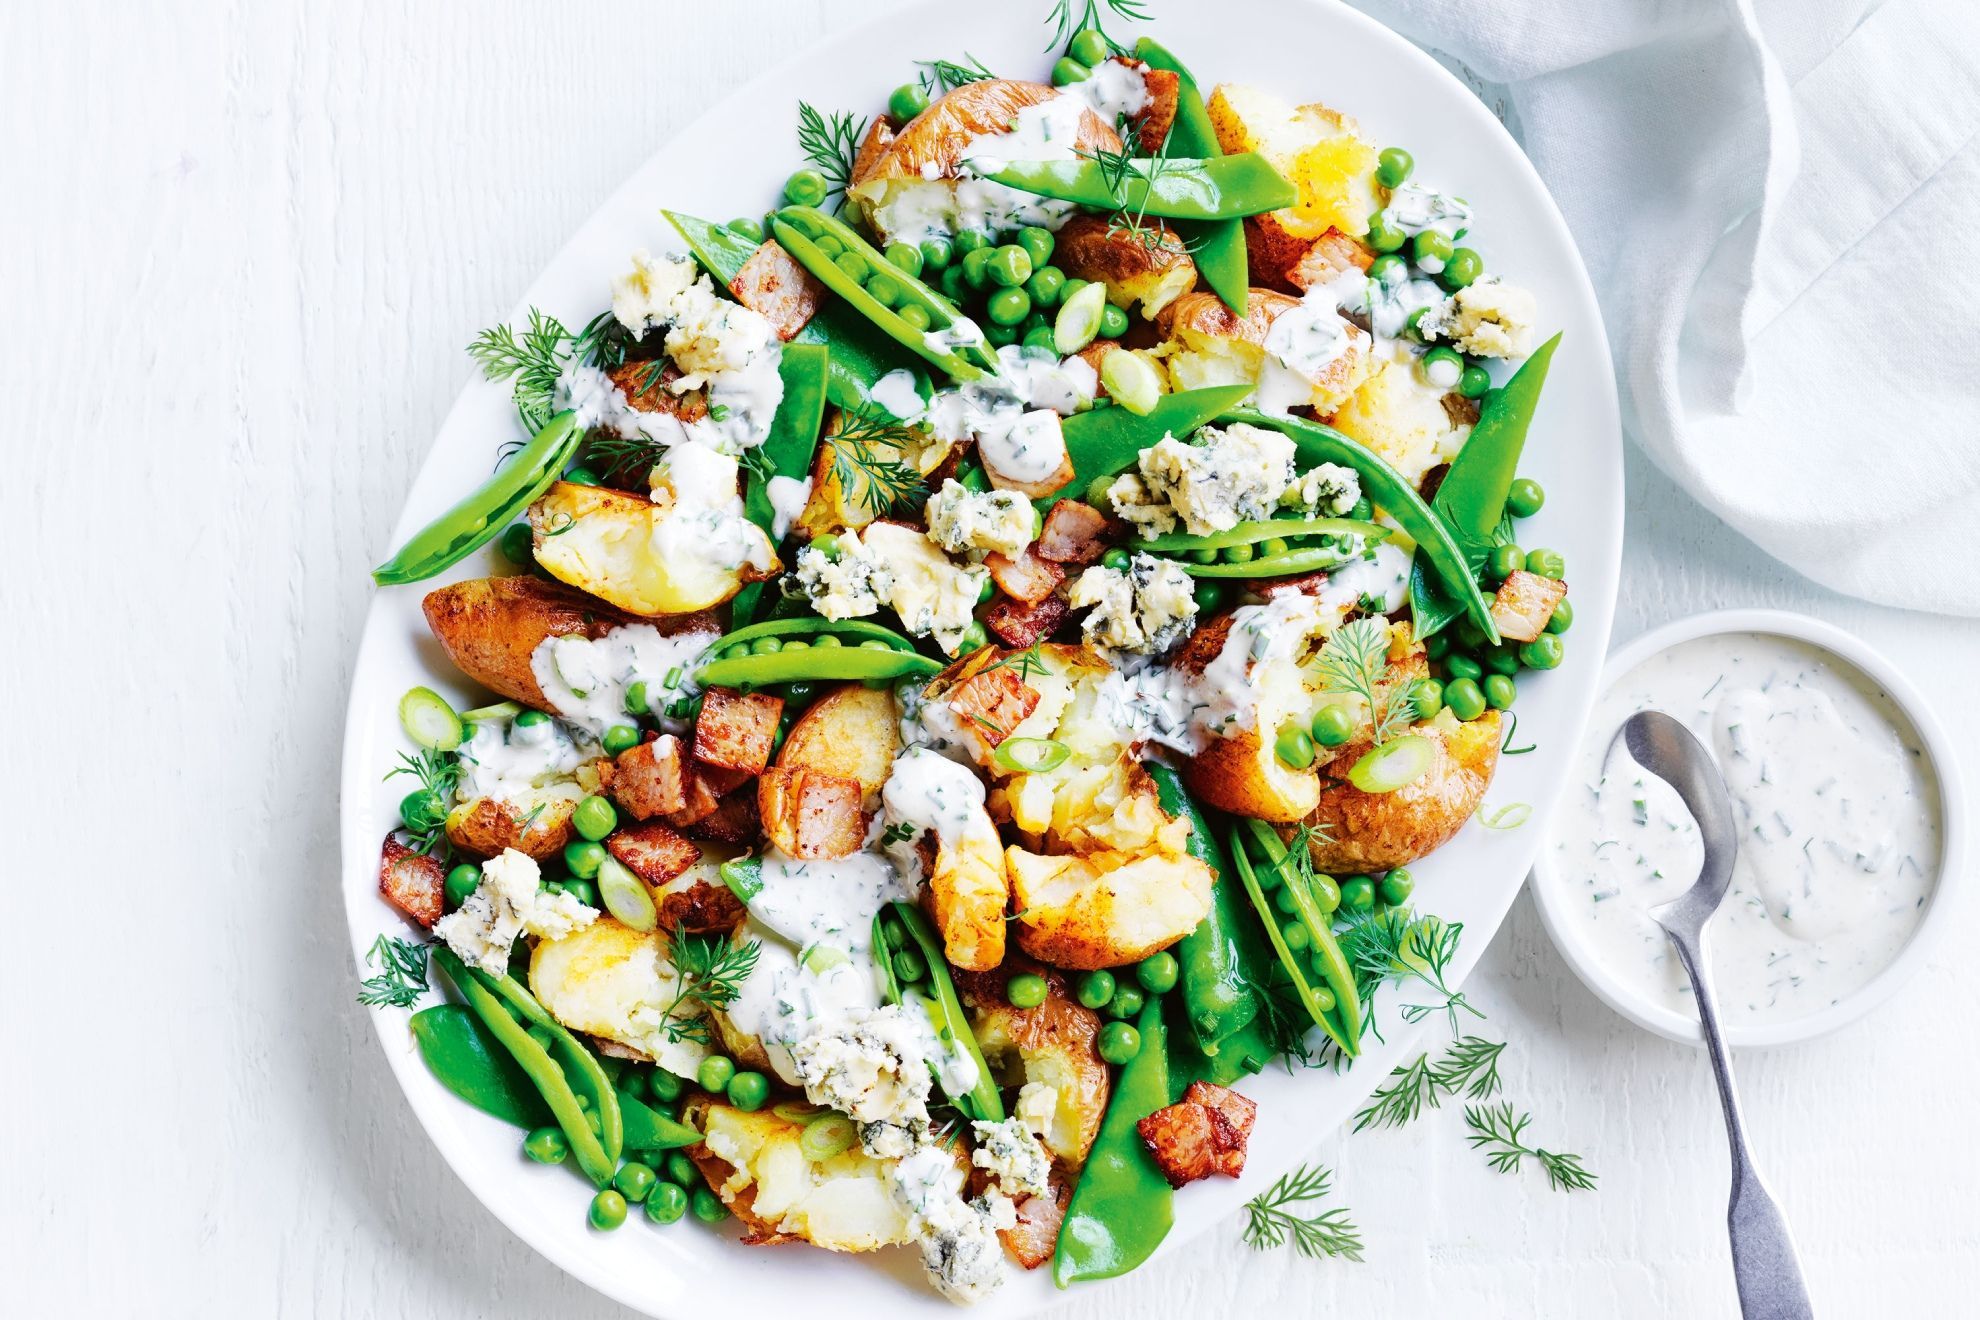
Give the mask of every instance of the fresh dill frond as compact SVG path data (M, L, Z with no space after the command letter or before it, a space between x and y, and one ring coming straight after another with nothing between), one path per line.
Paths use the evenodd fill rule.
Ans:
M761 941L753 940L733 945L725 936L682 933L670 942L669 958L681 979L681 988L662 1015L663 1028L669 1040L711 1043L711 1032L700 1010L722 1011L732 1003L755 968L761 952Z
M417 753L401 753L399 764L385 774L385 781L402 774L410 774L443 806L451 800L463 771L457 754L422 747ZM418 851L431 855L445 840L444 821L422 831L406 830L410 844Z
M1315 671L1329 693L1359 697L1365 704L1373 729L1373 744L1379 747L1394 737L1415 718L1414 683L1398 686L1389 682L1390 631L1386 619L1372 615L1342 625L1324 643L1315 664Z
M665 459L668 447L644 435L627 436L612 431L596 430L588 436L585 447L586 453L596 466L596 470L609 474L621 474L630 478L645 477Z
M1482 1019L1485 1015L1445 982L1462 935L1462 923L1446 923L1432 916L1416 917L1406 910L1394 908L1354 918L1340 934L1340 941L1368 1009L1366 1020L1373 1026L1375 992L1388 981L1421 983L1441 996L1441 1002L1405 1004L1400 1011L1405 1021L1413 1024L1434 1013L1447 1012L1455 1036L1460 1009Z
M1090 28L1101 32L1111 50L1118 54L1126 53L1127 48L1106 32L1101 19L1102 0L1084 0L1077 6L1070 0L1057 0L1046 20L1054 26L1054 36L1046 49L1064 48L1079 31ZM1104 7L1125 21L1144 22L1151 18L1145 0L1104 0Z
M1436 1108L1439 1103L1435 1073L1426 1053L1392 1070L1388 1083L1372 1092L1368 1106L1356 1114L1353 1130L1359 1132L1372 1125L1391 1128L1401 1127L1419 1117L1425 1107Z
M534 433L547 423L554 409L555 386L570 359L571 334L560 321L532 306L528 311L528 327L519 334L504 322L481 332L467 349L489 380L512 379L512 399L525 428Z
M1044 664L1041 648L1042 639L1025 649L1005 656L987 666L985 672L1005 668L1017 669L1020 681L1028 684L1034 672L1042 671Z
M889 416L862 406L841 413L838 431L826 437L832 449L833 476L848 501L879 518L913 503L925 490L923 478L901 458L914 439L912 431Z
M428 988L428 950L426 945L417 941L380 934L367 952L364 965L378 968L378 974L362 981L358 1002L369 1007L409 1007L420 999Z
M1358 1227L1353 1224L1346 1209L1340 1207L1314 1216L1301 1216L1289 1208L1320 1200L1330 1189L1331 1171L1318 1165L1299 1167L1280 1178L1270 1189L1246 1202L1247 1222L1243 1232L1243 1242L1258 1250L1276 1249L1289 1241L1299 1254L1310 1258L1335 1257L1361 1262L1363 1245Z
M1187 255L1200 246L1200 240L1186 241L1159 221L1152 225L1147 223L1147 210L1155 184L1170 167L1167 138L1152 157L1141 158L1132 154L1138 142L1138 132L1127 114L1118 115L1115 128L1123 144L1119 151L1104 148L1082 149L1077 153L1097 164L1115 205L1108 221L1108 237L1126 236L1150 253L1165 251ZM1144 181L1138 204L1130 204L1127 188L1131 178Z
M1434 1085L1446 1095L1455 1095L1462 1089L1468 1098L1478 1100L1489 1098L1503 1089L1498 1067L1500 1057L1507 1047L1504 1042L1495 1042L1473 1035L1467 1035L1452 1042L1438 1062L1433 1074Z
M1579 1155L1553 1152L1523 1144L1523 1134L1531 1121L1531 1114L1517 1113L1509 1101L1495 1106L1467 1106L1464 1119L1471 1132L1466 1141L1475 1149L1485 1149L1490 1167L1501 1173L1519 1173L1524 1157L1532 1156L1545 1171L1550 1189L1568 1191L1594 1189L1598 1176L1587 1169Z
M836 196L843 196L850 183L850 178L860 143L867 131L868 119L837 111L827 116L802 100L799 104L798 143L803 156L828 182L827 201Z
M915 61L922 72L918 75L919 85L932 101L958 87L976 82L995 79L995 75L973 55L964 52L965 64L941 59Z

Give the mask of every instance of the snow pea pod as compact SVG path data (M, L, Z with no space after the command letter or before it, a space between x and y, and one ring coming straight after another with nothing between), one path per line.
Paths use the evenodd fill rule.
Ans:
M627 1151L655 1151L677 1149L698 1144L703 1135L693 1127L676 1121L654 1109L622 1087L614 1087L623 1120L623 1145Z
M609 1159L615 1166L623 1146L622 1122L611 1073L581 1041L550 1014L523 984L509 974L495 975L472 968L473 973L526 1020L533 1035L540 1032L550 1038L546 1047L557 1060L572 1088L591 1101L599 1121L599 1139Z
M1241 317L1246 313L1249 281L1247 248L1241 219L1194 222L1179 220L1176 227L1191 249L1192 257L1205 284ZM1135 48L1135 57L1155 68L1176 73L1180 80L1177 110L1167 141L1166 148L1184 156L1208 158L1223 155L1201 94L1190 72L1170 51L1149 37L1141 37Z
M466 1103L518 1127L532 1129L550 1121L551 1113L527 1074L471 1009L459 1004L440 1004L418 1011L409 1020L409 1026L420 1055L437 1080Z
M371 573L377 585L402 584L425 580L451 567L493 538L557 480L581 444L585 432L576 425L575 413L567 411L554 415L518 453L478 488L411 537L387 562Z
M919 908L912 903L897 901L887 905L918 949L928 970L928 984L934 995L928 1002L939 1034L946 1043L954 1043L974 1063L977 1079L973 1088L965 1095L951 1097L970 1119L999 1123L1005 1116L999 1088L981 1053L953 983L943 945ZM889 966L887 979L895 994L902 993ZM876 940L876 952L886 946Z
M718 651L769 636L783 637L825 634L860 640L878 640L898 649L912 651L914 647L911 640L899 633L883 626L858 619L833 620L815 616L800 616L769 620L735 629L719 638L711 649Z
M1334 1041L1344 1055L1355 1056L1359 1048L1359 1030L1347 1032L1341 1011L1345 1002L1335 993L1335 1006L1329 1009L1315 996L1309 965L1288 944L1272 901L1265 893L1256 876L1242 829L1234 826L1228 845L1237 873L1284 971L1289 977L1301 1005L1312 1022ZM1314 906L1298 875L1282 874L1282 882L1293 892L1299 911L1295 918L1307 925L1306 911ZM1358 1000L1355 1012L1358 1024ZM1330 979L1329 991L1334 994Z
M1142 451L1168 436L1184 438L1252 393L1248 384L1183 391L1163 395L1147 414L1137 414L1117 405L1089 410L1064 419L1061 432L1076 475L1059 491L1072 490L1077 494L1098 477L1112 476L1135 465ZM1057 491L1034 502L1046 508L1060 495Z
M1202 536L1175 533L1129 542L1131 548L1157 554L1176 554L1199 550L1217 550L1279 538L1289 539L1302 536L1345 535L1360 536L1371 542L1386 539L1390 530L1376 523L1344 518L1291 518L1239 523L1229 530Z
M1475 578L1482 569L1504 515L1508 493L1515 478L1525 439L1561 335L1557 334L1540 346L1502 387L1486 395L1477 422L1439 487L1430 506L1451 530ZM1448 590L1419 570L1412 573L1410 592L1414 632L1419 639L1435 634L1463 612Z
M978 326L938 292L890 261L849 226L810 207L786 207L772 218L772 228L779 243L822 283L888 336L958 380L974 380L996 373L999 364ZM883 278L888 282L890 299L901 307L919 307L929 323L925 329L916 326L873 292ZM834 239L840 251L829 256L814 240Z
M830 353L827 393L834 406L855 409L866 402L873 386L890 371L906 363L889 338L852 308L827 300L791 341L792 345L825 345ZM697 260L715 280L725 286L733 281L759 243L727 227L676 212L664 211Z
M1144 767L1156 785L1159 806L1172 817L1188 820L1191 828L1186 851L1209 867L1216 878L1210 910L1196 929L1182 939L1175 951L1180 965L1181 999L1189 1028L1201 1053L1216 1056L1223 1041L1253 1020L1263 1008L1247 973L1239 940L1246 928L1238 912L1242 899L1229 879L1231 867L1197 802L1186 792L1175 770L1152 761Z
M783 348L778 368L783 385L783 397L760 451L773 474L802 481L809 476L823 421L830 357L824 346L791 344ZM746 515L774 537L775 512L768 492L768 478L751 473L745 498Z
M533 1083L563 1131L581 1171L601 1188L609 1185L616 1170L618 1150L608 1150L603 1133L593 1131L566 1070L512 1014L509 1002L492 987L497 979L467 965L449 949L436 947L432 954L460 990L467 1003ZM617 1111L616 1097L607 1082L604 1089L611 1095L616 1147Z
M1221 562L1201 564L1186 560L1174 561L1193 577L1257 579L1289 576L1331 569L1351 561L1356 555L1331 547L1308 547L1242 562Z
M1498 631L1474 574L1450 529L1421 497L1416 488L1371 450L1331 427L1297 418L1267 414L1252 408L1233 408L1218 419L1227 422L1243 422L1280 431L1293 440L1301 466L1333 461L1356 469L1364 492L1377 505L1386 511L1418 546L1418 563L1425 559L1492 643L1498 642Z
M1334 1014L1347 1038L1358 1043L1363 1030L1357 980L1332 930L1332 922L1314 900L1306 874L1285 866L1289 852L1277 833L1265 823L1254 819L1243 822L1269 865L1277 869L1282 880L1290 887L1298 917L1310 932L1309 961L1320 972L1336 998Z
M1263 157L1251 151L1229 155L1191 158L1168 156L1128 160L1124 171L1115 162L1084 158L1062 161L1016 161L986 176L995 182L1026 192L1110 212L1118 211L1184 220L1221 220L1234 219L1292 206L1298 200L1295 188Z
M1145 1005L1137 1022L1142 1047L1120 1071L1102 1123L1065 1214L1053 1259L1053 1280L1060 1289L1074 1282L1119 1277L1149 1259L1173 1224L1173 1192L1136 1130L1140 1120L1173 1101L1160 997Z
M939 663L914 651L860 647L788 649L762 655L743 655L711 662L700 667L695 680L703 687L754 687L800 681L890 679L932 676L943 668Z

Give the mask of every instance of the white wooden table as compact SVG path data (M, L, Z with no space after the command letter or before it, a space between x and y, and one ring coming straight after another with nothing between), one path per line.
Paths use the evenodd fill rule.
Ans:
M0 962L7 1083L0 1085L0 1268L11 1316L336 1316L625 1315L525 1249L476 1205L414 1130L357 1005L336 881L335 778L348 669L376 561L407 484L469 365L461 352L647 149L752 70L869 11L852 0L462 6L271 0L250 5L16 4L0 8L0 291L0 394L14 401L4 438L7 647L0 648L11 950ZM1251 1254L1235 1225L1065 1315L1731 1315L1722 1222L1726 1162L1703 1059L1629 1028L1574 982L1522 899L1470 989L1511 1043L1508 1092L1535 1111L1535 1138L1586 1154L1601 1190L1571 1197L1487 1171L1449 1109L1398 1133L1314 1134L1366 1236L1365 1265ZM1971 1139L1980 972L1958 938L1903 999L1831 1040L1741 1061L1755 1143L1795 1223L1828 1316L1970 1314L1980 1275L1980 1144ZM1733 604L1800 608L1875 637L1972 737L1980 624L1875 609L1812 588L1716 524L1641 459L1633 459L1620 639L1677 614Z

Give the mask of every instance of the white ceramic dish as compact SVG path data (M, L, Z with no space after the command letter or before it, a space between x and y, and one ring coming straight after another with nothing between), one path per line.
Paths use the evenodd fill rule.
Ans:
M1355 114L1374 141L1409 145L1423 174L1471 200L1481 218L1475 237L1491 266L1537 294L1545 328L1565 331L1523 467L1551 493L1529 539L1563 550L1572 569L1577 616L1566 665L1522 693L1520 735L1541 750L1506 762L1489 800L1534 804L1529 825L1499 834L1474 826L1415 870L1421 904L1468 928L1455 971L1467 973L1497 928L1533 860L1594 694L1616 592L1622 518L1620 431L1610 358L1597 305L1563 220L1523 155L1486 108L1448 72L1403 40L1347 7L1290 0L1229 0L1214 6L1162 5L1148 31L1176 51L1204 81L1253 81L1301 102L1320 99ZM1036 6L924 4L840 37L748 85L665 144L579 231L522 300L579 324L597 312L632 249L677 247L661 206L717 218L763 211L798 158L794 145L795 102L871 111L922 57L968 51L999 71L1042 79L1050 65L1042 0ZM429 1076L409 1042L404 1011L374 1011L387 1056L413 1111L447 1161L494 1215L558 1265L612 1298L656 1316L688 1316L717 1294L745 1315L801 1301L810 1319L954 1314L927 1286L912 1251L855 1259L809 1250L752 1251L737 1244L734 1226L713 1232L689 1223L658 1231L637 1217L615 1234L589 1231L583 1214L589 1191L569 1170L525 1163L516 1132L458 1102ZM342 873L355 959L383 932L405 928L375 892L378 849L404 789L379 777L405 747L394 710L406 687L427 683L465 705L473 695L431 642L418 609L423 590L439 582L379 592L366 624L355 671L343 766ZM1388 1033L1348 1074L1272 1072L1246 1085L1262 1106L1244 1178L1196 1184L1178 1197L1169 1251L1236 1210L1350 1115L1411 1043L1391 1007L1382 1018ZM505 388L477 380L466 386L441 431L392 537L395 545L487 475L497 445L517 434ZM1043 1271L1015 1277L974 1315L1002 1317L1033 1313L1058 1298ZM487 551L454 568L441 582L503 571Z
M1678 620L1638 637L1615 651L1605 666L1600 690L1605 692L1654 655L1699 638L1736 633L1755 633L1793 639L1821 649L1880 688L1911 724L1932 765L1939 796L1941 847L1937 879L1916 930L1889 965L1860 989L1820 1012L1783 1022L1728 1024L1725 1036L1734 1047L1769 1047L1817 1037L1842 1027L1888 999L1921 967L1949 924L1963 881L1966 800L1955 751L1946 730L1917 689L1888 659L1860 639L1820 620L1789 612L1734 609ZM1590 990L1627 1020L1674 1041L1700 1045L1703 1039L1696 1018L1654 1002L1605 962L1588 936L1586 923L1573 919L1561 859L1548 847L1535 863L1532 889L1541 916L1558 950Z

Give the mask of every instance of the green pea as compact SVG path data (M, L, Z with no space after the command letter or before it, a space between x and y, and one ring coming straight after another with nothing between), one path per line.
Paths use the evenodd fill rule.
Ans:
M1067 52L1071 58L1089 67L1096 67L1111 55L1111 47L1105 35L1095 28L1085 28L1075 33L1068 45Z
M1204 548L1188 551L1188 557L1191 561L1201 565L1206 565L1218 562L1219 551L1215 549Z
M1517 653L1518 643L1506 642L1488 648L1479 655L1479 661L1487 677L1493 674L1510 676L1517 673L1520 666Z
M566 845L563 850L563 857L571 874L581 879L591 879L597 876L607 855L606 848L600 843L587 840L576 840Z
M1107 1014L1118 1020L1127 1020L1136 1017L1146 1005L1146 994L1139 986L1129 983L1119 983L1106 1007Z
M1309 986L1315 1007L1324 1012L1331 1012L1336 1006L1336 998L1330 987L1324 984L1315 983ZM1324 968L1316 966L1316 980L1325 974Z
M532 709L526 709L516 716L513 721L513 726L525 728L538 726L548 722L551 717L543 711Z
M896 649L887 642L877 639L868 639L859 643L858 649L890 651Z
M923 272L941 272L948 268L952 259L953 249L950 241L937 237L923 240L917 248Z
M1019 230L1016 242L1027 254L1034 270L1044 267L1054 252L1056 243L1055 236L1051 230L1038 226L1025 226Z
M813 538L810 547L830 562L836 562L843 553L842 544L837 536L829 533Z
M783 194L787 202L795 206L816 207L824 201L829 191L829 185L823 174L816 170L805 168L791 174L784 185Z
M1160 951L1145 958L1138 964L1135 971L1136 979L1148 993L1158 995L1167 993L1174 988L1179 978L1179 966L1175 957L1167 951Z
M810 639L803 637L793 637L784 640L783 651L795 651L811 649L812 643Z
M1572 604L1564 598L1555 608L1546 625L1546 632L1553 634L1565 633L1572 625L1574 614Z
M568 484L588 486L596 486L600 484L598 476L589 468L581 466L575 466L566 471L562 479Z
M444 884L445 907L450 911L456 909L478 888L481 876L479 867L470 863L461 863L449 871Z
M993 283L1005 288L1014 288L1025 283L1032 275L1034 264L1028 250L1017 244L1006 244L995 249L987 267L988 276Z
M644 1203L646 1216L651 1223L664 1226L678 1222L686 1212L689 1201L688 1193L681 1187L671 1182L661 1182L651 1189Z
M1338 908L1341 902L1341 893L1339 887L1333 878L1324 874L1315 874L1309 887L1316 906L1323 914L1332 913Z
M758 220L750 217L739 217L728 222L726 227L735 233L755 243L762 243L765 232L763 226Z
M1371 878L1365 875L1356 875L1340 883L1341 904L1351 912L1366 913L1373 909L1376 899L1376 887Z
M1131 555L1129 551L1120 547L1114 547L1107 550L1101 558L1101 563L1105 568L1116 571L1125 572L1128 568L1131 561Z
M1375 258L1366 272L1369 281L1388 285L1399 284L1407 278L1408 272L1406 259L1391 251Z
M1514 517L1523 519L1533 516L1545 505L1545 489L1534 479L1521 477L1513 481L1509 487L1506 502L1506 511Z
M1267 558L1286 553L1290 550L1290 543L1284 538L1272 537L1258 544L1257 550L1260 557Z
M592 880L580 878L573 878L564 882L564 890L584 906L599 909L602 905L596 883Z
M1058 267L1049 265L1039 265L1025 286L1035 308L1044 309L1056 307L1063 293L1066 283L1066 277Z
M896 279L884 272L874 271L864 284L868 294L885 307L893 308L903 300L904 294L903 286Z
M619 1191L608 1188L600 1191L591 1199L587 1218L593 1228L602 1231L612 1231L622 1226L627 1215L627 1200Z
M965 632L957 650L958 656L971 654L988 645L988 635L983 623L979 620L971 623Z
M834 265L848 278L857 283L865 284L868 274L868 268L864 257L855 252L846 251L833 258Z
M1209 580L1198 581L1194 591L1194 599L1199 613L1204 614L1214 613L1224 601L1226 594L1226 589L1222 583Z
M570 822L580 834L596 842L618 828L618 809L608 801L593 794L578 804L578 808L570 814Z
M836 635L822 632L811 639L811 645L813 649L834 649L843 647L843 639Z
M1451 647L1451 639L1448 632L1439 631L1424 641L1424 647L1426 658L1434 661L1441 659L1448 653Z
M1417 364L1422 378L1426 383L1439 388L1455 389L1462 379L1463 365L1462 356L1455 350L1447 346L1437 346L1426 352Z
M1558 667L1564 658L1564 643L1561 637L1552 632L1543 632L1539 637L1521 646L1518 653L1521 663L1529 668L1537 670L1550 670Z
M1502 581L1512 573L1525 566L1525 553L1517 544L1505 544L1493 547L1488 562L1488 571L1490 579L1494 581Z
M961 264L964 280L968 287L975 290L982 290L989 282L989 266L996 254L996 249L988 248L978 248L965 255Z
M1443 684L1436 679L1426 679L1417 684L1413 692L1415 706L1419 720L1433 719L1443 705Z
M1540 548L1529 552L1526 557L1525 566L1528 571L1547 578L1560 579L1565 578L1565 566L1564 557L1558 552L1551 549Z
M1309 947L1311 940L1310 932L1303 922L1295 920L1287 923L1281 931L1281 936L1289 948L1296 951L1302 951Z
M926 309L919 305L912 303L896 309L896 313L902 321L918 331L926 332L932 327L932 320Z
M516 523L505 529L500 538L499 549L504 558L519 566L528 567L534 562L533 547L533 531L527 523Z
M1220 552L1219 557L1222 562L1231 563L1239 563L1250 562L1257 554L1257 548L1254 544L1246 543L1223 548Z
M1031 310L1031 298L1021 286L998 289L987 301L986 308L988 317L995 325L1012 326L1020 323Z
M783 640L775 636L767 636L756 639L749 644L749 653L755 655L766 655L778 653L783 649Z
M1394 189L1407 180L1413 171L1413 156L1407 150L1396 147L1382 149L1377 158L1376 178L1385 188Z
M891 117L903 123L914 118L929 107L930 101L928 93L918 82L907 82L896 88L889 97L888 112Z
M753 1112L761 1108L768 1100L770 1092L769 1082L763 1073L753 1071L739 1071L730 1079L726 1088L727 1098L732 1105L746 1112Z
M1454 625L1455 641L1457 646L1474 650L1485 644L1485 635L1478 623L1467 615Z
M1092 70L1088 65L1068 57L1063 57L1053 64L1050 76L1052 86L1061 87L1084 81L1091 76Z
M920 982L927 974L928 969L924 959L914 947L902 949L893 956L891 963L895 976L904 983Z
M559 1164L565 1160L569 1150L567 1137L559 1127L552 1125L535 1129L529 1132L523 1144L523 1149L527 1157L534 1162L545 1164Z
M962 261L958 261L943 270L936 282L939 289L950 302L958 305L962 304L971 288L967 281Z
M836 237L830 234L822 234L813 238L814 246L822 253L828 257L835 257L847 251L845 245Z
M990 234L980 230L964 230L953 238L953 251L958 256L966 256L969 252L993 246Z
M647 1165L639 1162L627 1162L618 1169L613 1179L613 1187L630 1203L641 1203L651 1193L658 1181L655 1171Z
M720 1223L730 1215L728 1209L712 1189L704 1185L694 1189L690 1199L691 1210L696 1219L706 1224Z
M1456 290L1472 284L1483 274L1484 264L1481 255L1475 250L1468 247L1455 247L1440 274L1440 279L1446 288Z
M602 747L607 755L615 757L639 744L641 740L640 730L634 725L617 725L608 729L602 739Z
M735 1065L729 1058L719 1055L710 1055L701 1062L697 1071L697 1079L702 1089L714 1094L722 1093L736 1073Z
M1387 874L1380 883L1379 890L1382 901L1391 906L1398 906L1407 901L1413 892L1413 877L1406 867L1398 867Z
M1022 1009L1034 1008L1043 1004L1048 996L1049 987L1044 977L1033 973L1023 973L1010 978L1006 987L1006 999L1012 1006Z
M1480 399L1487 393L1491 386L1490 374L1482 367L1475 364L1467 364L1460 375L1456 391L1463 397L1469 399Z
M1378 211L1370 215L1366 241L1377 253L1392 253L1402 248L1409 239L1408 233L1391 223L1385 211Z
M681 1078L663 1069L655 1068L648 1078L648 1086L655 1099L664 1103L678 1100L683 1093L685 1085Z
M1141 1038L1137 1029L1127 1021L1114 1021L1102 1028L1099 1037L1098 1051L1102 1060L1115 1065L1124 1065L1138 1055L1141 1045Z
M1421 322L1434 309L1429 306L1417 308L1410 312L1405 320L1404 328L1407 336L1419 342L1425 342L1425 337L1421 327Z
M444 823L446 815L445 806L438 794L428 790L420 789L407 794L401 801L399 808L401 818L407 829L417 833L436 828Z
M901 242L889 243L884 250L884 255L889 263L910 276L920 277L924 264L921 249L917 246Z
M1275 744L1275 754L1282 763L1295 770L1305 770L1311 766L1315 758L1314 741L1309 732L1294 721L1285 725L1278 733Z
M1024 331L1021 342L1024 347L1051 350L1056 357L1056 335L1050 324L1042 324Z
M1128 332L1130 322L1126 311L1110 302L1103 307L1100 323L1099 337L1106 339L1119 339Z
M1471 677L1459 677L1445 685L1444 703L1458 720L1466 722L1477 719L1485 709L1486 701L1477 681Z
M676 1150L667 1154L664 1161L664 1175L670 1182L683 1188L688 1188L700 1184L699 1172L692 1159L683 1152Z
M1346 743L1353 735L1358 723L1348 707L1341 703L1333 703L1320 708L1312 718L1310 729L1312 740L1320 746L1335 747Z
M1441 272L1453 255L1454 247L1450 238L1437 230L1425 230L1415 235L1411 247L1413 261L1421 268L1432 273Z
M1087 973L1079 979L1075 991L1078 1002L1091 1009L1101 1009L1111 1001L1116 991L1115 977L1104 969Z
M1483 695L1490 706L1499 710L1509 709L1515 702L1517 693L1515 681L1510 675L1494 673L1486 677L1482 686Z

